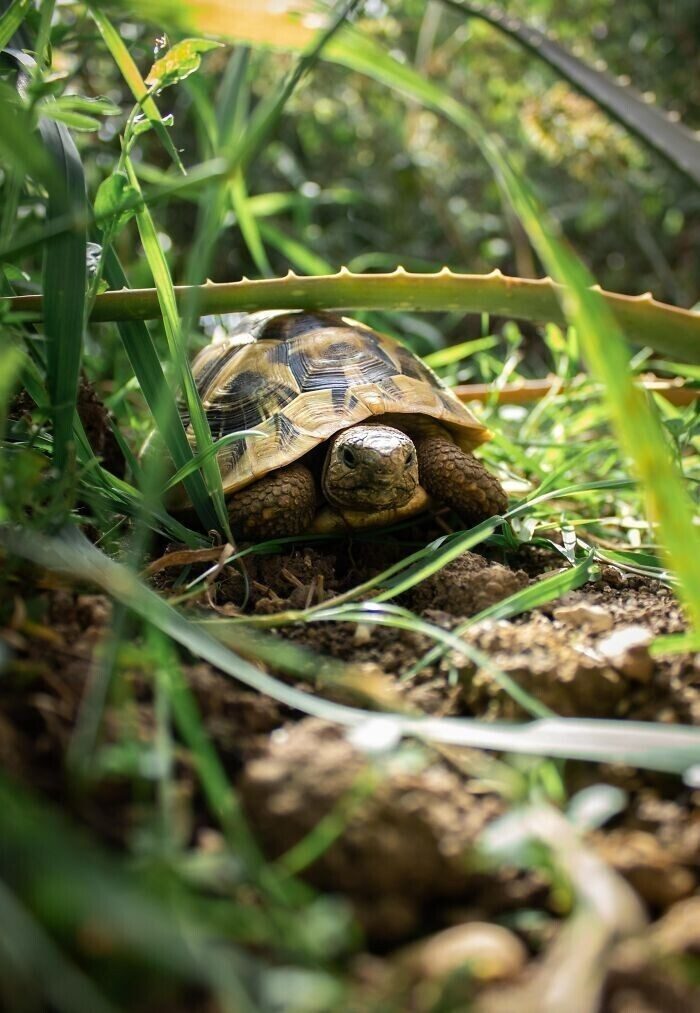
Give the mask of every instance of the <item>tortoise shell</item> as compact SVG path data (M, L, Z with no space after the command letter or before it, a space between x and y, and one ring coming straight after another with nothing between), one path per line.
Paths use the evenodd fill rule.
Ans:
M248 314L224 338L202 349L192 365L193 374L215 441L232 432L253 429L264 435L251 435L228 444L218 455L225 493L240 489L273 470L294 462L341 430L374 416L389 414L424 415L440 421L463 449L468 450L489 438L488 431L424 363L401 343L355 321L322 312L278 312Z

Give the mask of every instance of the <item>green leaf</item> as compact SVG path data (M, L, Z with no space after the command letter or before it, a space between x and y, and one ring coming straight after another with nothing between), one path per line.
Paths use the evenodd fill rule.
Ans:
M0 134L0 157L5 164L11 166L19 172L30 176L37 182L41 183L47 188L55 181L49 156L36 134L34 121L21 102L16 92L4 83L0 81L0 116L2 123Z
M94 203L94 212L99 226L103 229L114 218L113 228L117 231L135 214L135 207L125 210L121 210L126 202L137 202L139 195L135 188L130 184L126 174L122 171L118 170L104 180L98 188Z
M201 55L213 49L221 47L221 43L205 39L192 38L183 40L172 47L159 59L155 61L150 70L145 82L148 86L157 88L159 91L183 80L198 69L201 63Z
M4 49L10 41L17 30L23 22L32 7L32 0L14 0L0 18L0 49Z
M76 112L63 106L59 101L42 104L39 109L41 116L64 124L75 130L87 132L93 132L100 129L101 124L98 119L80 112Z
M152 120L144 116L137 116L132 123L131 131L132 137L137 137L142 135L153 129L155 125ZM162 124L168 127L173 125L174 121L172 114L162 117Z
M176 403L175 398L166 381L159 358L147 327L142 321L123 321L117 326L128 357L147 403L152 413L164 444L177 469L192 461L193 455ZM206 531L217 527L217 517L212 507L201 473L197 471L182 479L188 495ZM105 260L105 274L112 287L121 289L127 285L127 280L114 250L109 248Z
M41 119L39 126L42 138L54 164L54 175L50 184L47 217L50 221L70 216L74 222L73 228L50 239L45 246L43 284L45 303L44 327L47 339L47 379L52 408L54 431L54 460L60 470L67 466L69 455L68 449L72 438L83 340L84 312L87 283L86 253L87 247L87 204L83 169L77 149L66 127L62 123Z
M110 100L106 98L98 97L90 97L78 95L68 95L64 94L56 101L60 106L73 111L82 112L96 116L117 116L122 114L121 107Z
M163 119L153 98L148 95L148 89L121 36L104 13L95 3L89 6L90 13L98 28L114 60L137 102L141 103L144 112L153 126L161 142L175 165L184 176L185 172L184 167Z

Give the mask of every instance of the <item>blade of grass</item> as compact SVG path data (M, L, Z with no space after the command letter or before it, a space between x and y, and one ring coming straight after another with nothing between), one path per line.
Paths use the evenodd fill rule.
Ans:
M371 599L378 603L399 595L436 572L465 552L486 540L504 520L500 516L495 516L467 531L449 536L443 536L401 560L364 582L334 597L308 609L283 612L270 615L260 615L241 617L230 622L261 627L277 627L311 619L315 614L330 607L345 604L378 588L384 588ZM231 556L232 562L241 556Z
M198 453L206 455L202 459L201 471L213 503L219 529L231 540L227 510L218 463L211 453L212 439L207 417L198 394L184 345L180 321L169 268L160 244L153 220L146 206L136 212L136 219L145 254L156 285L169 349L181 381ZM123 160L130 184L140 193L140 187L129 156Z
M498 344L498 338L489 336L448 346L423 356L423 361L434 370L457 363L481 351L493 348Z
M72 830L58 817L0 776L0 805L4 816L3 837L0 852L0 874L48 925L65 935L73 946L79 932L89 926L104 926L110 941L110 952L213 989L225 1006L250 1013L255 1009L246 986L257 974L256 964L229 942L222 948L208 945L215 925L192 913L196 907L171 876L158 894L146 877L123 869L118 863Z
M700 755L700 732L696 729L643 722L600 721L592 719L545 719L521 725L498 724L458 718L412 718L400 714L382 715L396 721L398 734L445 744L601 762L618 762L680 774L697 762ZM59 540L5 526L0 526L0 544L8 551L28 559L38 565L94 583L192 653L249 686L293 708L351 728L377 718L376 713L320 699L277 680L235 654L144 586L129 570L109 559L75 530L67 530Z
M267 863L252 834L244 815L240 801L202 723L195 699L182 671L171 640L153 627L151 637L159 660L157 675L172 707L174 722L185 743L191 751L206 799L212 812L228 837L233 851L243 862L248 874L280 902L288 904L305 891L297 885L285 882L277 870Z
M80 1009L89 1009L98 1013L116 1013L117 1008L103 996L89 978L69 962L45 930L7 886L0 879L0 920L4 928L0 938L0 967L5 966L3 977L7 985L19 971L23 986L28 993L45 1000L60 1013L73 1013ZM42 967L41 975L36 974L37 967ZM0 985L0 994L5 991Z
M90 13L110 53L137 102L142 102L143 111L152 124L155 131L173 162L180 172L185 175L186 171L168 130L162 119L155 100L151 97L146 98L148 89L136 65L118 31L114 27L104 12L96 4L88 4Z
M0 49L4 49L25 19L32 7L32 0L14 0L0 18Z
M392 605L379 605L373 602L345 605L318 612L313 616L313 621L344 621L384 626L409 632L422 634L438 642L437 649L440 654L451 651L468 658L479 668L485 670L526 713L538 718L555 717L556 713L521 687L516 681L494 665L486 654L461 639L456 631L449 631L419 618L408 610Z
M289 263L299 270L307 274L316 275L328 274L333 268L328 262L303 243L285 233L280 229L267 222L261 222L258 227L262 238L281 253Z
M216 441L202 453L196 455L170 478L165 487L166 491L172 488L201 467L208 456L214 456L225 447L238 440L252 436L265 436L266 434L258 430L241 430L222 437Z
M244 133L248 102L246 75L248 70L250 50L246 47L239 47L233 52L227 65L217 102L216 116L218 131L218 147L220 151L232 150L235 138ZM273 274L249 197L243 170L239 168L229 181L229 195L241 234L259 273L265 277Z
M173 395L166 380L150 334L144 323L135 321L129 322L123 321L118 325L121 339L144 396L156 422L161 437L177 469L185 468L193 459L193 454ZM205 530L213 530L217 525L217 516L213 509L201 473L197 470L183 479L190 500ZM105 277L114 288L122 289L126 287L127 279L116 255L111 248L107 253L105 261Z
M56 176L50 189L47 210L48 221L70 213L76 222L72 230L52 238L45 247L43 282L46 303L43 327L47 338L47 379L52 408L54 435L54 460L60 471L67 467L76 406L83 338L85 299L86 295L87 203L84 174L79 154L67 128L61 123L43 119L39 127L43 141L52 159Z
M592 550L584 560L562 572L540 580L490 606L456 626L452 632L454 637L458 638L470 628L487 619L497 620L509 619L555 600L572 590L579 588L591 579L594 562ZM427 666L435 663L449 649L438 645L430 650L405 673L404 678L408 679L412 678Z

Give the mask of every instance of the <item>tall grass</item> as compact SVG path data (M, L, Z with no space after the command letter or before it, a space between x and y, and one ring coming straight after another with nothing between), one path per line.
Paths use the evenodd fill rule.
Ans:
M0 157L16 176L4 219L13 226L2 240L3 264L45 249L42 316L31 288L40 274L8 269L1 293L30 292L0 305L12 340L0 349L0 422L5 422L0 478L9 500L1 505L0 548L11 566L12 624L20 624L25 597L34 623L33 589L17 582L39 573L42 587L95 588L115 602L114 629L97 656L67 757L74 800L106 774L133 789L134 816L146 812L123 862L85 841L45 806L0 777L0 802L6 829L0 849L0 914L7 930L0 944L3 982L21 979L35 1007L109 1009L137 992L138 1004L167 978L208 990L222 1010L275 1009L274 983L293 1009L293 985L303 980L324 1002L297 1002L298 1009L340 1008L337 959L357 944L344 909L295 879L341 835L347 819L378 784L381 768L370 766L340 805L276 864L263 859L232 781L231 757L219 756L182 663L193 658L297 713L332 721L374 745L411 738L429 747L489 750L556 759L537 768L563 807L562 760L621 763L682 776L696 767L699 749L695 729L658 723L560 718L460 638L476 622L517 617L595 579L599 561L678 583L690 619L700 629L700 552L685 478L699 475L691 414L660 414L638 385L624 335L672 356L700 357L699 317L640 298L600 294L499 143L444 89L344 22L357 4L338 4L325 29L271 8L148 0L136 14L153 16L179 40L183 30L304 52L257 106L248 99L255 62L245 49L229 57L216 101L189 79L201 138L201 161L185 170L154 87L146 84L115 19L101 4L87 5L108 53L137 103L122 132L122 155L91 215L79 153L84 151L91 190L104 167L93 161L97 138L78 149L65 125L41 113L42 104L1 85ZM199 313L273 306L402 310L431 310L496 312L574 324L575 334L549 328L542 346L560 381L572 381L565 397L552 391L526 421L507 420L485 453L519 491L508 514L421 545L408 544L402 560L328 600L288 612L223 619L186 611L189 597L200 595L210 576L182 575L170 603L138 575L152 529L197 549L208 540L168 513L158 496L182 480L202 526L230 536L216 452L189 365L190 329ZM280 253L301 271L331 273L325 249L268 221L281 210L307 214L300 193L258 193L249 168L279 132L297 88L320 60L333 61L436 113L476 141L555 283L474 276L397 274L275 279L271 261ZM468 654L533 718L519 725L408 713L398 692L377 692L353 668L268 634L275 626L353 621L421 634L435 645L402 674L406 680L450 652ZM562 568L448 631L405 608L403 596L473 547L509 553L525 541L559 553ZM110 397L132 472L120 479L97 460L76 411L77 381L85 348L87 370L95 369L95 347L84 343L86 317L115 369ZM432 352L428 359L451 382L480 377L495 388L521 375L522 335L495 338L485 322L483 336ZM261 279L202 287L232 213ZM174 263L161 244L162 205L181 199L196 203L198 224L179 268L189 285L178 290ZM211 854L180 829L175 801L180 764L197 785L197 816L221 833ZM144 428L148 408L173 463L167 476L139 463L129 445ZM52 455L62 506L42 505L46 490L24 483L18 462L23 454ZM263 545L184 554L185 563L213 559L221 577L255 553L285 551L295 540L279 539ZM47 65L54 4L45 2L30 23L38 28L36 83L51 88ZM139 130L152 130L173 167L166 170L136 158ZM135 671L151 693L153 726L144 742L133 685ZM24 183L48 218L25 229L15 213ZM3 45L31 12L25 0L13 0L0 18ZM37 407L29 421L7 410L19 377ZM85 258L88 230L103 243L98 274L86 285ZM618 444L633 467L648 504L648 523L642 519ZM181 385L195 438L190 446L169 378ZM352 210L358 197L339 186L323 189L324 200ZM579 345L607 400L603 407L592 383L579 382ZM557 852L557 840L545 840L583 897L586 885ZM325 683L357 702L350 706L316 692ZM156 288L142 293L128 286L148 270ZM369 265L394 266L388 253L367 254ZM117 319L119 335L95 329L93 322ZM162 320L165 342L142 321L150 316ZM103 740L104 719L117 715L111 738ZM622 541L632 514L638 541ZM100 270L114 292L98 295ZM426 346L436 333L427 323L421 333ZM497 425L494 403L483 414ZM604 434L610 416L617 440Z

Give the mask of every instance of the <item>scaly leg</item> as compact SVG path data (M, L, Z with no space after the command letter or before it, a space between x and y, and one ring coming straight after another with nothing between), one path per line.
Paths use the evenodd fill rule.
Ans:
M436 501L452 507L467 524L474 525L491 516L502 513L507 509L507 496L500 483L473 455L462 450L447 436L436 430L422 436L414 436L418 456L420 484Z
M299 534L310 529L316 510L316 495L314 479L309 469L303 464L295 463L261 478L251 485L232 494L227 504L233 533L241 538L252 541Z

